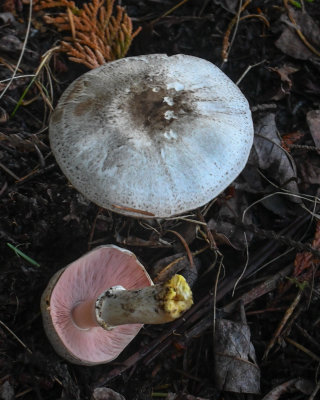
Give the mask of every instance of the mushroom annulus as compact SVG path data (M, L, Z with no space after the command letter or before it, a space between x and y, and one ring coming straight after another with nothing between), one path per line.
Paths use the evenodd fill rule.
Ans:
M57 353L69 361L81 365L93 365L106 363L114 360L138 333L143 324L160 324L172 321L182 315L193 303L191 290L184 278L180 275L175 275L165 283L154 285L146 270L131 251L112 245L104 245L94 249L56 273L51 279L41 298L41 305L44 327L50 341Z
M202 206L220 194L242 171L247 161L253 140L253 125L248 102L237 86L218 68L207 60L187 55L152 54L120 59L103 65L84 74L74 81L62 95L50 120L49 133L51 148L60 168L75 188L90 200L102 207L128 216L150 218L163 218L177 215Z

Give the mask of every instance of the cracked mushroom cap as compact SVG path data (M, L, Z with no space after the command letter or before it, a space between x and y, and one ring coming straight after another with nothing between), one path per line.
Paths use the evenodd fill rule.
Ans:
M91 365L107 363L116 358L137 334L141 328L143 324L129 324L114 327L110 330L104 330L100 325L86 329L81 329L75 325L72 319L72 310L79 304L85 301L95 301L102 292L113 286L120 285L127 289L139 289L153 285L152 281L144 268L138 261L134 254L127 250L111 245L106 245L97 248L88 253L55 274L50 281L42 296L41 307L45 331L51 343L58 354L73 363L83 365Z
M77 190L100 206L127 215L138 217L167 217L200 207L218 195L237 177L246 164L253 141L253 126L248 102L239 89L220 69L208 61L188 55L173 55L157 54L125 58L109 63L86 73L72 83L63 94L51 118L49 129L52 150L61 169Z

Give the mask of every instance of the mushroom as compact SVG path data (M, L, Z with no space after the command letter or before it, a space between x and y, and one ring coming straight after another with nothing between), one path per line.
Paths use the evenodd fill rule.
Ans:
M64 92L50 120L49 131L51 147L56 159L62 170L74 187L90 200L102 207L129 216L151 218L163 218L183 213L202 206L222 192L240 173L246 164L253 140L253 125L248 102L237 86L218 68L208 61L188 55L175 55L154 54L125 58L105 64L80 76Z
M92 365L110 362L117 357L120 353L138 333L144 323L159 324L171 321L177 318L192 305L192 293L184 278L180 275L174 275L170 280L163 284L153 285L152 281L145 269L132 252L113 245L104 245L93 250L56 273L51 279L41 298L41 305L44 327L50 341L57 353L69 361L81 365Z

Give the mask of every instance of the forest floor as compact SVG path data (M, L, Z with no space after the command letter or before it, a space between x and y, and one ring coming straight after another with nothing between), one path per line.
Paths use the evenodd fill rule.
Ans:
M127 56L156 53L177 54L181 53L203 58L218 66L237 84L249 102L254 122L255 140L246 168L233 184L213 202L183 218L158 221L156 228L141 220L122 216L100 208L87 200L73 188L61 171L51 152L48 137L48 120L61 94L72 81L88 70L86 66L74 63L63 53L51 52L63 35L41 18L57 9L33 10L30 21L30 1L6 0L0 4L0 371L0 398L5 400L18 399L122 399L190 399L320 399L320 282L319 278L320 248L319 198L320 178L320 1L288 1L188 0L122 0L121 4L132 19L134 28L141 26L142 30L133 40ZM171 263L181 272L192 274L194 305L183 318L167 325L145 326L118 359L107 365L86 367L70 364L56 354L44 333L39 305L42 292L55 272L99 244L114 244L133 251L154 279ZM118 393L106 394L106 386ZM42 58L48 51L52 58Z

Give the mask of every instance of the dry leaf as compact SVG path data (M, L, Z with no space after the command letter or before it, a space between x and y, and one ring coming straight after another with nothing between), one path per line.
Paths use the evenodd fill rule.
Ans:
M215 374L216 384L219 389L222 390L240 393L253 393L258 394L260 391L260 371L256 362L255 351L250 339L250 330L247 324L221 319L216 321L216 326L214 348Z
M282 136L281 141L281 147L285 149L286 151L290 152L291 148L291 145L295 144L295 142L299 141L304 135L304 133L297 131L296 132L292 132Z
M15 18L12 12L4 12L0 13L0 21L4 24L10 24L15 22Z
M205 398L200 397L196 397L192 395L184 393L177 393L179 394L173 393L168 393L166 400L202 400L210 400Z
M21 51L23 47L23 42L14 35L10 34L8 34L1 37L0 42L0 51L12 54L19 54Z
M237 12L239 7L239 3L238 0L214 0L213 3L223 8L229 12L233 14L237 14L235 13Z
M16 398L15 395L13 387L11 385L7 379L0 387L0 398L3 400L13 400Z
M159 283L164 282L171 278L174 275L178 273L184 276L190 286L192 287L196 281L198 276L198 271L200 268L201 264L199 259L195 257L193 259L194 263L194 267L191 266L187 256L185 253L179 253L163 258L157 261L152 268L150 273L155 283Z
M281 35L275 44L283 53L296 59L307 60L311 60L316 58L316 56L303 42L300 38L288 17L287 16L282 19L286 24ZM310 15L290 8L290 12L297 24L297 28L300 29L303 34L310 44L317 48L320 52L320 29Z
M320 148L320 110L313 110L308 112L306 117L309 128L316 147Z
M314 383L305 379L301 378L295 378L297 379L292 379L286 382L284 382L271 390L271 391L262 398L262 400L278 400L284 393L291 392L296 392L298 391L304 394L309 395L311 394L315 385Z
M286 64L282 65L284 66L279 67L275 67L273 68L269 67L269 70L276 72L279 76L281 80L281 86L278 91L271 99L276 101L281 99L290 93L293 84L290 75L295 73L296 72L300 69L292 65Z
M275 114L271 113L262 116L255 124L255 133L254 144L249 159L248 164L261 170L271 181L273 183L284 189L294 194L299 193L298 187L296 182L297 176L295 164L293 160L281 146L281 140L278 134L275 119ZM296 201L296 198L289 198L293 201ZM278 189L274 188L274 192Z
M249 231L245 237L243 231L243 226L237 226L237 221L241 220L244 211L248 206L248 202L246 194L242 191L236 190L234 196L221 204L217 215L215 218L211 218L208 222L208 228L213 231L213 234L223 240L223 237L228 238L226 243L239 250L243 249L246 243L250 243L253 236ZM252 224L253 220L251 211L246 214L245 223L248 224Z
M92 400L125 400L125 397L120 394L109 388L103 387L99 388L94 389L91 399Z

